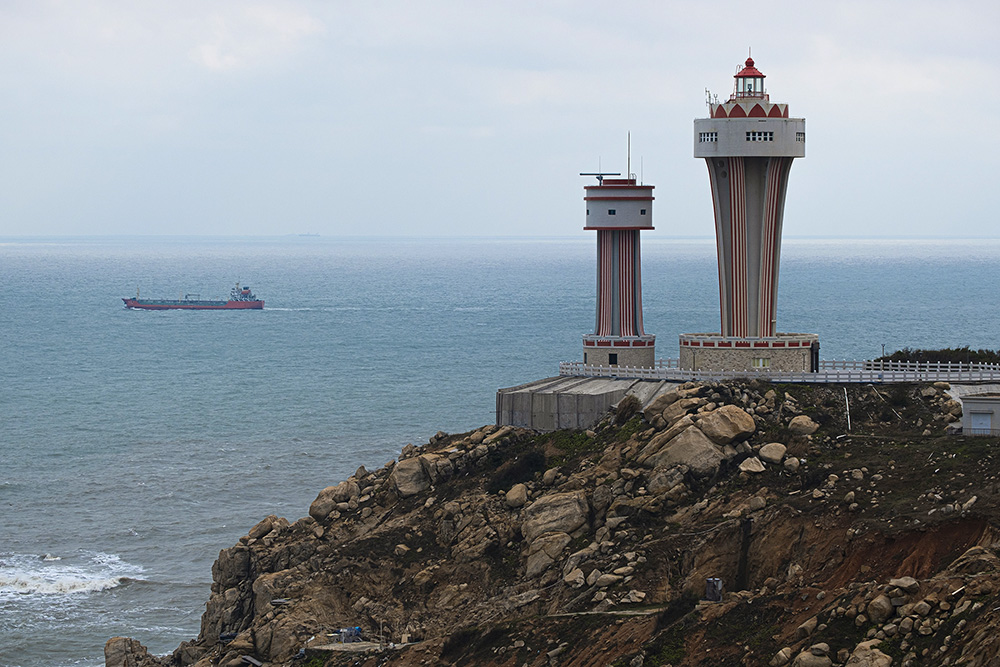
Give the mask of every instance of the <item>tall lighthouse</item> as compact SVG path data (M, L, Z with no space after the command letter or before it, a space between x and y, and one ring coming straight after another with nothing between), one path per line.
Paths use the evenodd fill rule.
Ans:
M640 231L652 229L652 207L654 186L641 184L631 175L627 178L606 178L619 174L585 173L581 176L597 176L597 185L585 186L586 220L584 230L597 230L597 307L594 333L583 336L584 363L594 365L653 367L655 358L654 348L655 336L644 333L642 315L640 255Z
M708 168L716 229L720 301L720 333L684 334L680 337L681 366L693 369L729 369L772 368L776 370L815 370L818 352L818 337L812 334L778 334L776 319L776 302L784 203L792 160L805 155L805 118L790 118L788 104L771 101L764 84L765 76L756 66L751 57L735 75L734 91L725 103L709 102L710 117L694 120L694 157L704 159Z

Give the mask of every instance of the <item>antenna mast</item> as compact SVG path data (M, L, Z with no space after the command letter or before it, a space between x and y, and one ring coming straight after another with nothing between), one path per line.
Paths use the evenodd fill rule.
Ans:
M626 178L632 178L631 172L630 165L630 130L627 134L627 167Z

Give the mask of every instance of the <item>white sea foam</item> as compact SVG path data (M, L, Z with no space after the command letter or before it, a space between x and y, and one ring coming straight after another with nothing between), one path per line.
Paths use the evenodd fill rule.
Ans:
M51 595L101 591L121 585L125 577L96 578L92 579L69 576L54 577L25 574L19 575L15 574L11 576L0 575L0 593L36 594Z
M98 552L88 552L67 556L67 560L48 554L42 555L4 554L0 562L0 598L6 594L27 595L68 595L97 592L117 587L130 580L141 579L142 568L124 562L117 555Z

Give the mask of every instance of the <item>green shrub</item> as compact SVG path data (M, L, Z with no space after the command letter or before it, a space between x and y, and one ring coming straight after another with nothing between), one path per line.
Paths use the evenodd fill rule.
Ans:
M876 361L925 362L1000 363L1000 350L995 351L986 349L972 350L967 346L956 348L947 348L935 350L929 350L905 348L896 351L889 355L876 359Z

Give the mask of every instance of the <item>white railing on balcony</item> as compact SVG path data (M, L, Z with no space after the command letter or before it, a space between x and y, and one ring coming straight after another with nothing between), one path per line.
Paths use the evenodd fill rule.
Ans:
M818 372L791 372L766 369L738 370L684 370L679 368L678 359L658 359L654 367L602 366L585 364L581 362L560 362L559 375L564 376L683 381L715 381L737 379L761 379L773 382L802 383L865 383L946 381L951 382L1000 382L1000 364L916 362L846 361L820 361Z

